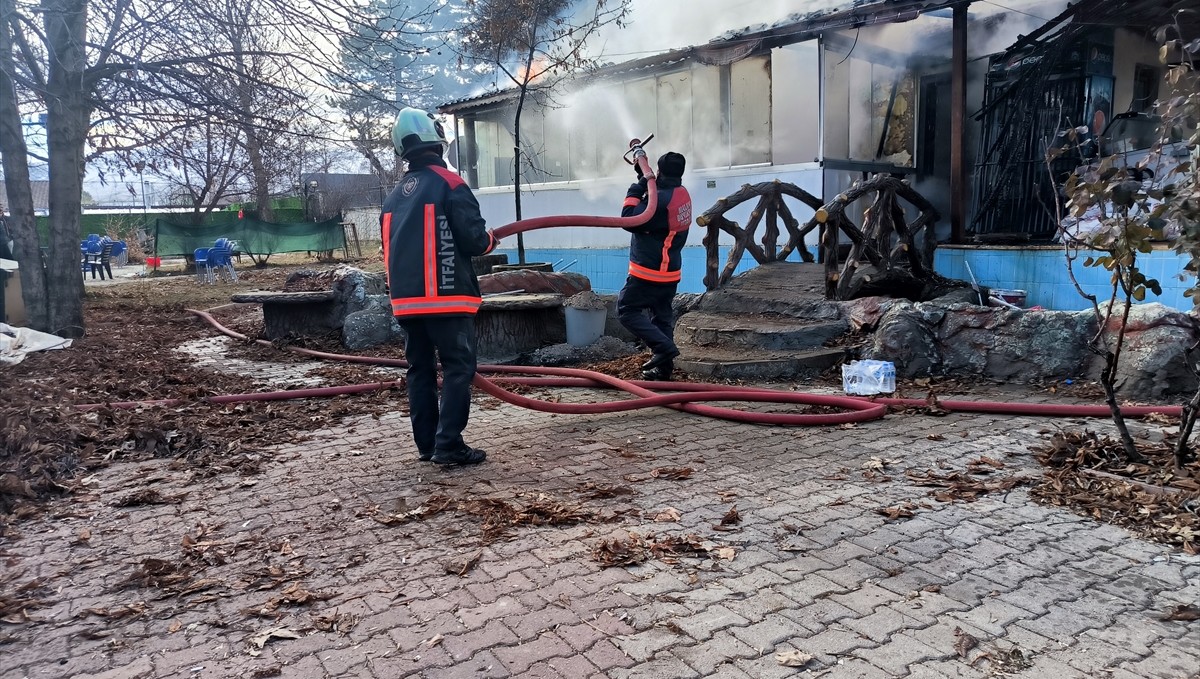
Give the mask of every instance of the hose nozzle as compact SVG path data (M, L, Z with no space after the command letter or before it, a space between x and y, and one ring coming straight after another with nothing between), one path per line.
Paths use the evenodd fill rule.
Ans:
M652 133L644 140L637 138L631 139L629 143L629 150L624 154L623 158L629 165L635 165L639 158L646 158L646 153L643 147L647 144L655 137Z

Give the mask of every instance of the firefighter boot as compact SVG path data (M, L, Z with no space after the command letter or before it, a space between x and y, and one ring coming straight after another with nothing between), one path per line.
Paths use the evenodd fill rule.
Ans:
M680 351L676 348L672 348L671 350L665 353L653 353L650 359L642 364L641 369L645 372L651 371L661 366L670 364L675 357L679 356Z
M648 370L644 370L642 374L645 380L656 381L670 381L673 373L673 361L669 357L666 362Z

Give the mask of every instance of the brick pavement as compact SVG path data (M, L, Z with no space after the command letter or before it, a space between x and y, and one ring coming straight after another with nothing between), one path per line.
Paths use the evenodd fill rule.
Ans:
M530 412L479 397L468 435L493 454L480 468L446 470L417 462L402 414L346 421L303 444L283 447L258 477L204 476L168 461L118 464L98 472L80 494L21 526L23 537L0 547L3 568L21 583L39 577L45 607L28 611L35 623L0 625L0 677L565 677L1115 677L1194 678L1200 665L1200 623L1159 620L1172 605L1200 603L1200 561L1067 511L1035 505L1021 489L969 503L939 503L903 478L903 469L955 468L985 453L1015 470L1036 471L1028 449L1046 423L1032 418L955 415L938 419L907 416L845 428L788 429L736 424L665 411L578 417ZM385 515L409 512L435 496L529 503L540 498L580 504L606 518L569 526L518 526L496 541L483 540L478 517L453 511L387 526ZM734 558L653 558L638 566L604 568L590 555L596 543L633 532L646 536L695 534L709 546L733 547ZM111 498L145 486L185 495L180 504L114 508ZM155 587L128 579L147 558L182 565L189 578L173 586L163 574ZM266 384L305 383L308 364L242 364ZM881 483L865 479L862 467L874 457L894 460ZM922 503L911 518L890 521L875 510L907 502ZM805 668L784 667L774 654L794 650L815 656ZM655 478L651 470L668 466L694 469L686 481ZM743 518L733 531L713 530L732 505ZM270 627L294 631L261 647L251 640ZM632 493L593 500L588 494L611 485ZM476 564L461 577L446 570L477 555ZM679 521L654 521L666 507L680 511ZM593 398L595 394L559 391L557 398ZM219 341L197 351L220 351Z

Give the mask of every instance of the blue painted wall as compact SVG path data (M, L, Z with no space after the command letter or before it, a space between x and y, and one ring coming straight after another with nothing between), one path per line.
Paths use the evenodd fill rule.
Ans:
M1063 251L1057 248L958 248L943 246L935 251L935 269L944 276L970 281L966 266L968 262L979 283L987 287L1022 290L1027 292L1027 305L1060 310L1080 310L1088 308L1087 303L1074 288L1067 273ZM555 264L555 270L582 273L590 279L594 290L603 294L614 294L624 285L628 266L628 249L582 248L538 249L526 248L526 260L530 262L549 262ZM1148 295L1146 302L1157 302L1184 311L1192 310L1191 300L1182 293L1195 283L1194 276L1184 280L1179 277L1186 260L1170 250L1156 250L1141 256L1141 265L1147 276L1158 280L1163 289L1163 296ZM683 249L683 275L678 292L704 293L705 253L704 247L690 246ZM1076 277L1088 291L1106 300L1109 287L1109 273L1101 268L1083 267L1081 259L1076 265ZM758 264L746 253L734 273L742 273ZM498 249L496 254L508 254L510 264L517 261L516 250ZM730 248L723 245L719 251L723 267ZM798 254L793 253L789 261L800 261Z
M1048 309L1065 310L1079 310L1090 308L1087 301L1079 295L1068 275L1064 253L1061 248L959 248L942 246L935 251L935 270L944 276L969 281L967 263L980 284L988 287L1023 290L1027 293L1026 306L1041 306ZM1157 279L1163 290L1162 296L1147 295L1146 302L1157 302L1184 311L1191 311L1193 304L1183 293L1196 282L1190 275L1186 280L1179 277L1187 260L1170 250L1155 250L1139 256L1140 266L1147 277ZM1110 273L1103 268L1082 266L1082 257L1074 266L1076 278L1087 291L1102 300L1107 299L1111 292Z

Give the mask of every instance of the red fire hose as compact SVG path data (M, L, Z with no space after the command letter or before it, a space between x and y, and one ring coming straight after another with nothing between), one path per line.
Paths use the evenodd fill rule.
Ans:
M887 406L922 407L930 404L924 399L874 398L821 395L753 387L736 387L700 383L627 381L597 372L569 368L481 365L478 372L496 375L527 375L502 377L490 380L477 373L474 384L486 393L511 404L545 412L569 414L596 414L663 406L697 414L746 423L805 426L825 426L878 419L885 415ZM939 401L935 404L946 411L1040 416L1103 417L1110 415L1107 406L1013 403L983 401ZM514 393L500 387L498 383L545 387L615 388L626 392L637 398L606 402L573 404L543 401ZM203 402L226 403L324 397L396 388L401 382L391 381L341 386L206 397ZM780 403L843 408L849 412L813 414L753 412L698 404L697 401L730 401ZM336 354L288 346L289 351L316 358L395 367L408 367L402 359ZM88 404L78 407L85 410L104 407L127 408L157 405L170 406L185 403L182 399ZM1126 406L1122 411L1128 416L1142 416L1154 413L1179 416L1180 406ZM223 326L205 311L189 310L226 336L243 341L249 338ZM267 340L254 340L260 345L273 346ZM654 389L673 393L655 393Z

